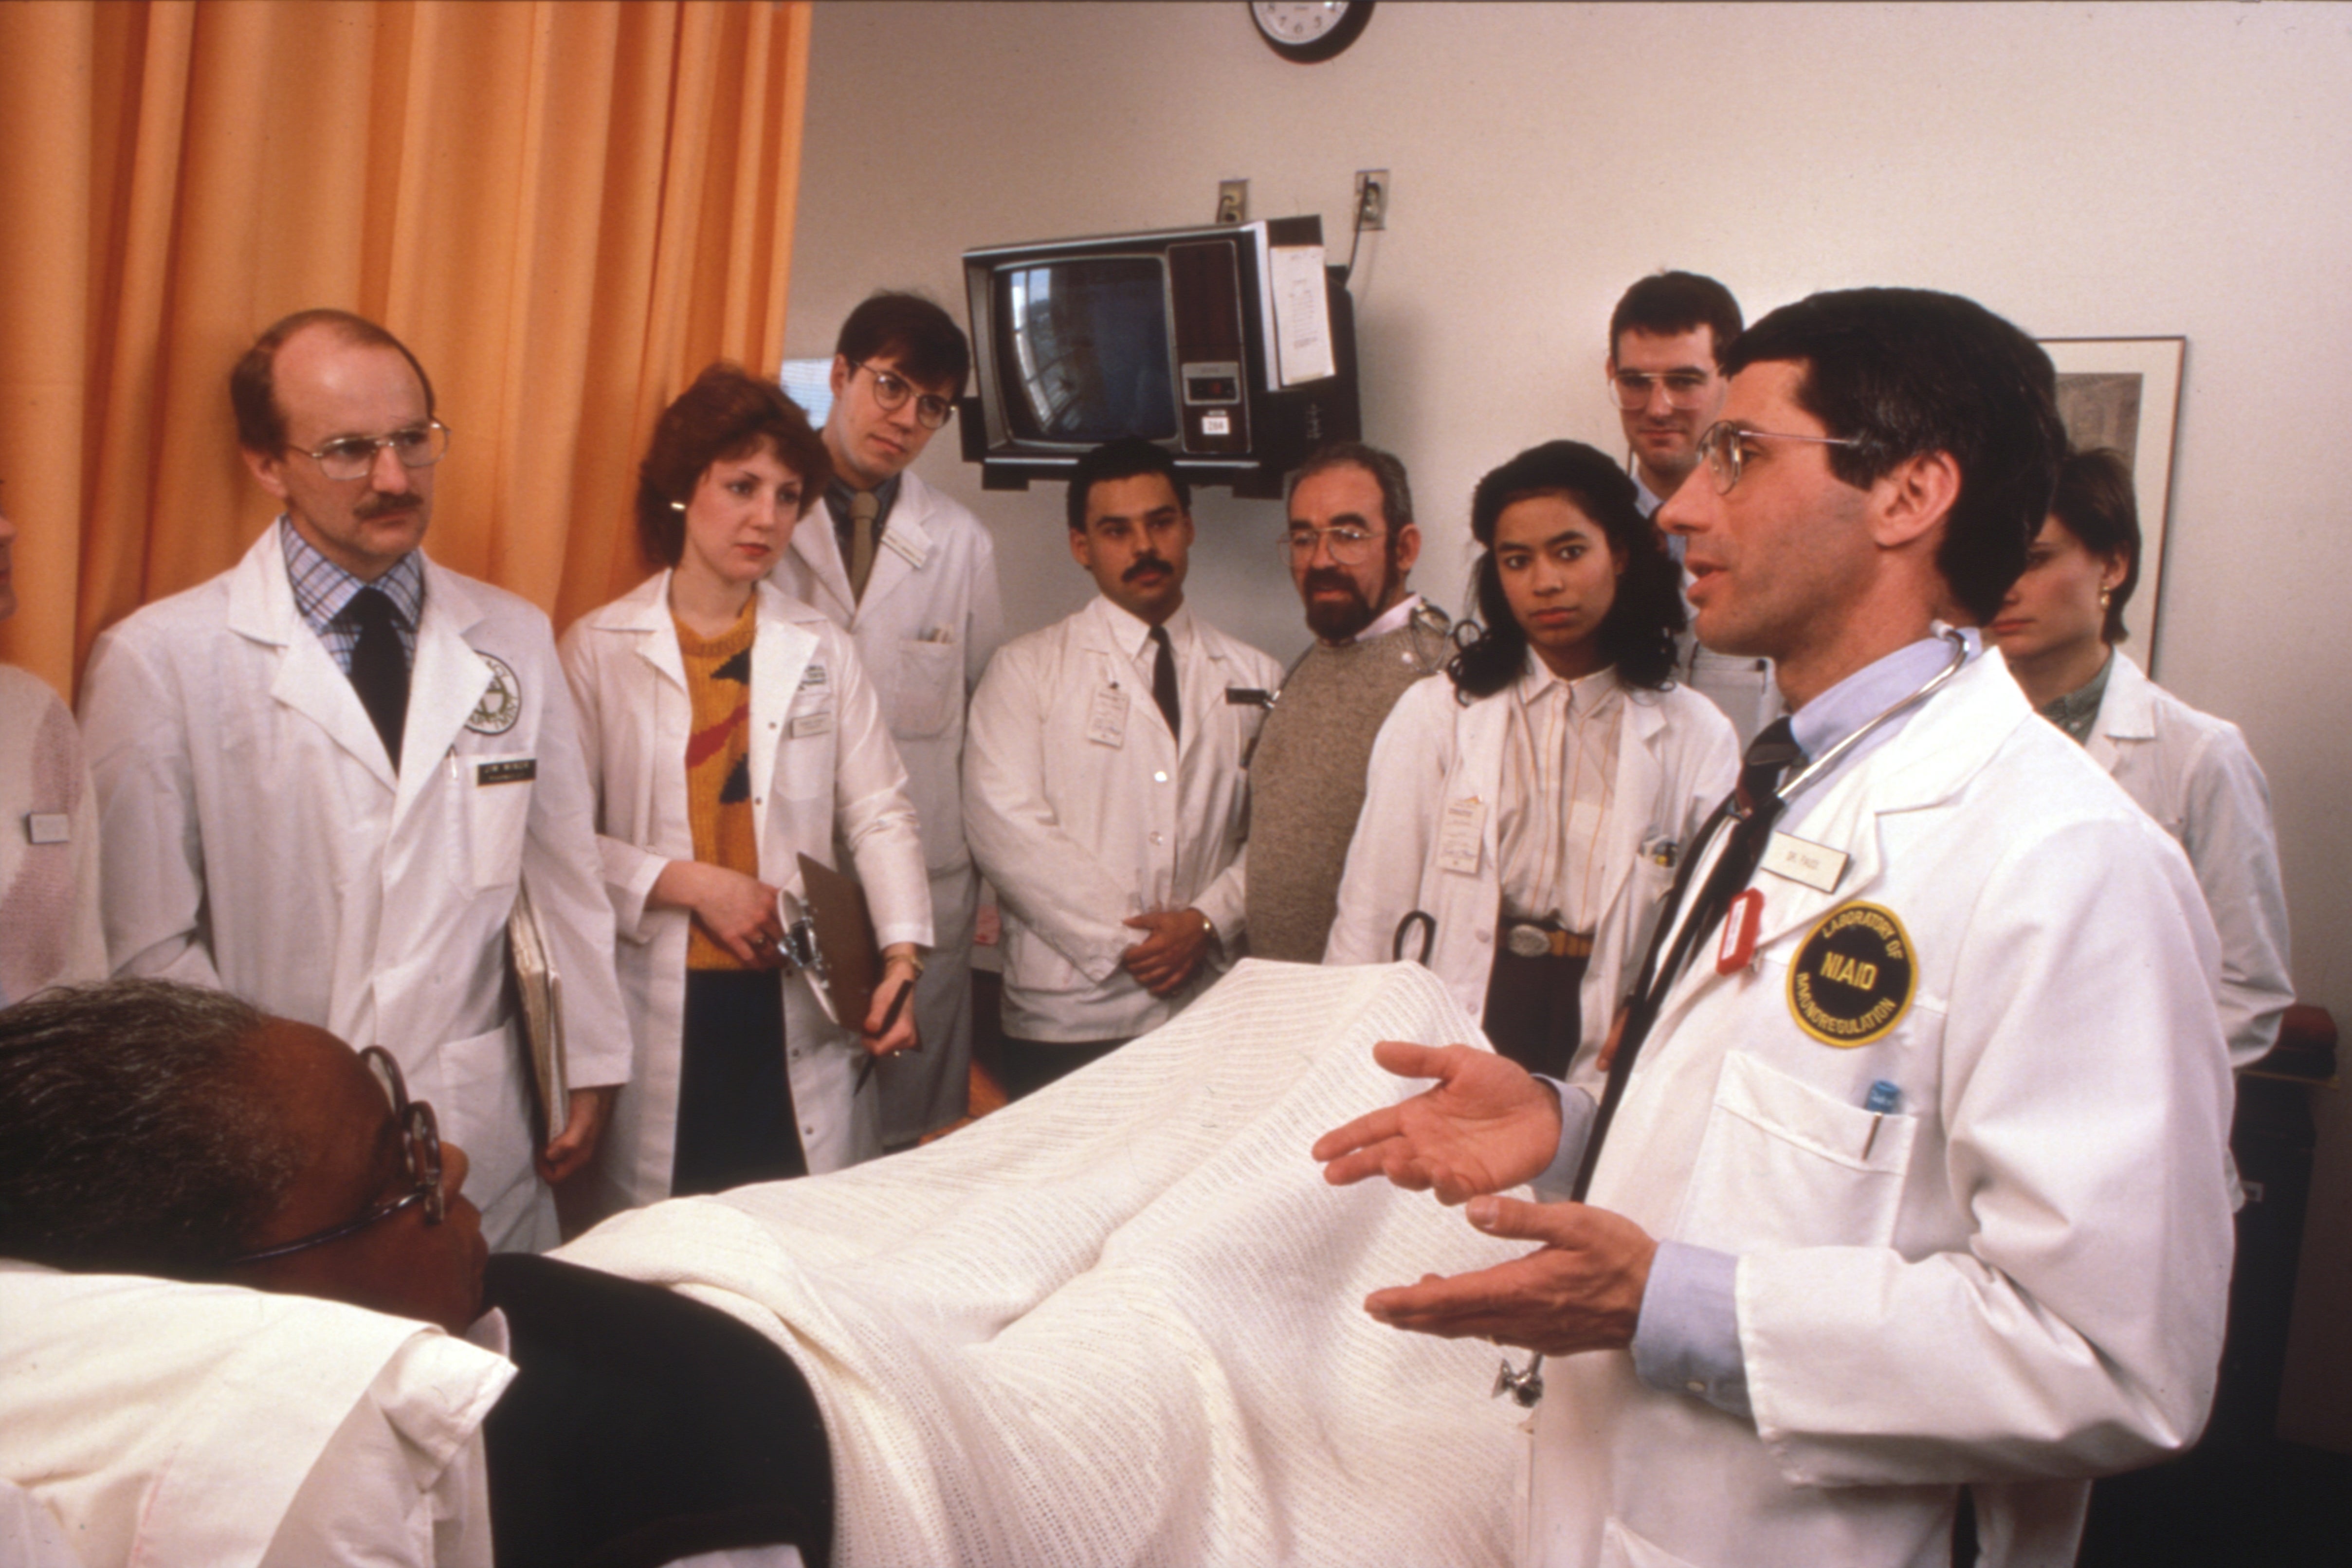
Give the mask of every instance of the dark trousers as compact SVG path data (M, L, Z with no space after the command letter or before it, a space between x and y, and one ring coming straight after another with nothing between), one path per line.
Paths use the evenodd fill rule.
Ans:
M1007 1036L1002 1037L1003 1087L1009 1100L1016 1100L1110 1054L1128 1042L1125 1038L1081 1042L1045 1042Z
M787 1073L781 973L772 971L688 971L687 974L679 1099L673 1165L673 1194L682 1195L719 1192L749 1183L803 1175L808 1173Z
M495 1557L501 1568L649 1568L694 1552L790 1542L812 1566L829 1562L835 1518L829 1451L819 1408L802 1373L774 1344L724 1313L670 1291L530 1254L495 1254L487 1264L485 1302L505 1311L518 1374L484 1422Z
M1581 1029L1580 991L1589 961L1589 956L1517 955L1502 947L1498 930L1497 951L1490 974L1481 1025L1496 1050L1530 1071L1555 1078L1564 1076L1579 1045Z

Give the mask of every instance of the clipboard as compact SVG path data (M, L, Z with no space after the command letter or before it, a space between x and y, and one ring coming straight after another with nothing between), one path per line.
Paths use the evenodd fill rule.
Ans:
M527 885L520 887L508 923L508 978L530 1066L534 1124L539 1148L561 1134L568 1121L569 1097L562 1006L562 982L530 900Z
M821 1006L835 1025L856 1034L867 1016L883 966L877 939L862 888L854 878L817 862L803 852L796 857L803 895L796 900L788 889L779 894L780 913L786 931L785 952L797 970L806 975Z

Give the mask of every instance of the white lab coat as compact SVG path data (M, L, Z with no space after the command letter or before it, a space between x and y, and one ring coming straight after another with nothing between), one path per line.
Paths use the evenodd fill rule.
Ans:
M1434 675L1406 690L1382 727L1370 763L1368 794L1350 847L1325 963L1389 963L1399 921L1413 909L1431 914L1436 927L1427 963L1473 1018L1481 1017L1497 940L1501 903L1499 828L1512 700L1507 689L1463 706L1450 679ZM1738 778L1738 765L1731 725L1707 699L1678 685L1662 692L1627 687L1610 814L1601 846L1602 912L1580 993L1582 1029L1580 1066L1597 1049L1644 949L1656 906L1672 885L1673 865ZM1475 871L1447 871L1438 862L1445 811L1455 804L1481 803ZM1418 956L1417 936L1404 956Z
M690 915L646 906L653 883L669 861L695 858L685 762L693 710L663 572L574 624L564 636L562 657L576 699L597 796L598 849L619 929L618 966L636 1045L632 1076L596 1162L604 1197L630 1205L668 1196L674 1159ZM880 945L932 941L919 838L900 760L883 727L876 696L844 631L766 582L760 586L751 688L751 786L759 825L760 879L799 894L798 854L832 867L835 833L849 847ZM809 1170L831 1172L880 1152L875 1091L856 1092L856 1066L865 1054L854 1030L827 1021L804 976L784 982L786 1067Z
M349 679L294 607L278 523L226 574L136 612L98 639L84 680L81 722L101 808L103 906L112 968L227 988L268 1012L323 1027L355 1045L382 1044L397 1058L412 1096L433 1104L442 1133L472 1158L467 1187L494 1247L543 1247L556 1243L553 1204L532 1167L528 1068L506 1002L506 925L520 883L526 881L561 977L571 1086L614 1085L627 1077L628 1031L613 971L613 916L594 873L592 803L572 706L544 615L519 597L427 562L399 775ZM483 773L496 763L530 764L532 777L502 782Z
M1230 953L1243 927L1246 783L1241 761L1263 718L1263 707L1229 701L1230 689L1274 690L1282 668L1272 658L1214 629L1184 607L1170 619L1182 718L1181 748L1171 733L1131 654L1143 624L1099 595L1069 618L1010 642L993 658L972 700L965 779L966 832L980 868L998 892L1003 914L1004 1030L1016 1037L1061 1042L1132 1037L1165 1023L1223 967L1217 961L1170 998L1153 998L1119 963L1146 933L1121 921L1145 910L1198 908Z
M2276 1041L2283 1012L2294 999L2288 967L2287 914L2267 783L2236 724L2197 710L2151 681L2129 658L2117 651L2085 750L2183 847L2222 940L2219 1005L2234 1066L2242 1068L2266 1054Z
M48 985L101 979L108 971L100 915L98 806L78 730L61 700L42 679L13 666L0 665L0 1007L25 999Z
M1790 821L1790 832L1851 857L1831 893L1759 871L1764 907L1754 963L1722 975L1709 939L1660 1011L1601 1158L1590 1198L1660 1237L1738 1254L1735 1307L1753 1421L1641 1383L1624 1352L1554 1361L1536 1422L1528 1560L1547 1564L1944 1565L1959 1482L1972 1482L1985 1566L2072 1563L2090 1477L2146 1463L2192 1442L2205 1418L2221 1342L2232 1241L2222 1162L2232 1100L2228 1061L2209 983L2217 943L2184 857L2064 736L2040 721L1990 651ZM1906 934L1916 989L1884 1039L1843 1049L1822 1043L1794 1021L1790 963L1825 915L1858 901L1890 911ZM1881 1079L1901 1091L1894 1112L1862 1109Z
M963 1114L971 1060L971 950L978 887L963 830L961 784L967 698L1003 636L992 536L968 510L908 473L903 474L863 600L853 598L830 515L820 506L795 530L791 549L771 574L784 591L849 630L908 773L908 789L918 814L929 879L936 945L914 999L923 1048L879 1065L885 1142L904 1143Z

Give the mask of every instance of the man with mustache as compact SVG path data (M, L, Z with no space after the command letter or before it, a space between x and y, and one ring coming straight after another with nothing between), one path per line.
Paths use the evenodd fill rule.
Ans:
M1076 465L1066 500L1071 553L1101 592L1075 616L1009 643L994 656L973 697L965 759L965 829L977 864L998 893L1003 919L1005 1089L1018 1098L1171 1019L1244 929L1246 784L1242 763L1281 670L1274 659L1202 622L1184 605L1183 586L1193 531L1188 488L1164 448L1132 437L1093 448Z
M589 781L546 616L520 598L435 564L423 554L437 463L449 444L422 364L381 325L337 310L288 316L264 332L229 377L242 456L257 480L284 509L236 567L205 584L139 610L98 639L84 679L81 713L101 816L101 902L111 968L228 989L273 1014L386 1048L474 1159L466 1188L493 1247L537 1250L559 1239L549 1187L588 1160L630 1057L614 968L614 922L600 880ZM504 980L508 917L527 889L556 973L571 1089L562 1129L534 1150L530 1069Z
M1317 640L1285 678L1280 700L1270 710L1250 763L1252 856L1257 872L1248 883L1246 922L1253 956L1312 963L1323 958L1349 847L1366 794L1367 771L1373 742L1394 703L1410 684L1441 668L1451 652L1445 616L1409 589L1406 579L1421 547L1405 468L1392 454L1356 443L1335 443L1312 453L1292 479L1287 523L1280 546Z
M1636 481L1638 503L1644 515L1654 515L1698 466L1698 437L1718 416L1729 384L1719 367L1742 331L1743 315L1729 289L1714 279L1682 271L1664 271L1639 279L1622 297L1611 317L1611 350L1604 368L1627 445L1629 470ZM1731 721L1743 746L1781 710L1769 659L1735 656L1700 646L1695 630L1679 636L1678 674L1683 682L1715 702ZM1680 560L1682 541L1669 534L1668 548Z

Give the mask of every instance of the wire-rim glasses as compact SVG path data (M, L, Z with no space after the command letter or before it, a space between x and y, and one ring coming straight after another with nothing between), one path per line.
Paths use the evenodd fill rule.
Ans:
M433 467L446 456L451 437L447 427L436 419L430 418L379 437L351 436L339 437L316 449L295 448L316 462L326 479L343 482L365 478L372 472L378 451L389 447L404 468L416 469Z
M1696 446L1719 495L1728 494L1738 482L1744 468L1743 442L1758 440L1784 440L1834 447L1859 447L1866 444L1861 438L1772 432L1752 429L1727 421L1717 421L1700 435Z
M1285 531L1279 537L1279 546L1285 560L1297 564L1312 563L1320 547L1327 549L1333 563L1347 566L1359 565L1370 559L1376 548L1387 535L1345 526L1322 529L1297 528Z
M914 397L918 422L927 429L937 430L944 426L954 410L949 399L931 394L918 394L913 384L900 375L866 362L850 362L853 370L866 370L873 378L875 400L883 410L893 412L905 405L910 396Z
M446 1216L442 1153L436 1117L428 1102L409 1100L397 1063L383 1047L371 1046L359 1054L384 1091L401 1132L404 1167L414 1187L401 1197L373 1206L352 1221L292 1240L227 1260L224 1267L237 1267L269 1260L308 1250L362 1231L410 1207L424 1205L425 1224L436 1226Z

